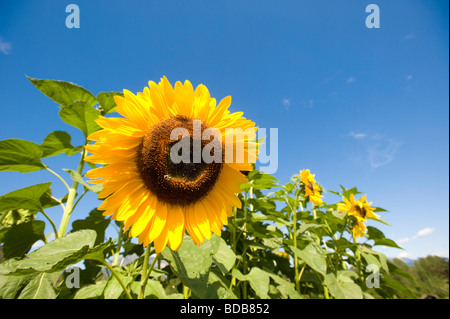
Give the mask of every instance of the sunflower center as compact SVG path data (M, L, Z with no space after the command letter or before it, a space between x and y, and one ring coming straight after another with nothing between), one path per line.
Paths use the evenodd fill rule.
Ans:
M154 126L150 130L143 138L138 150L136 158L137 165L140 176L146 186L159 200L170 204L183 206L192 204L202 199L211 191L218 179L222 168L221 143L216 142L213 137L205 139L203 134L208 127L196 119L177 116L162 121Z
M367 212L365 208L366 207L361 207L357 205L356 204L355 208L359 215L364 218L366 217Z

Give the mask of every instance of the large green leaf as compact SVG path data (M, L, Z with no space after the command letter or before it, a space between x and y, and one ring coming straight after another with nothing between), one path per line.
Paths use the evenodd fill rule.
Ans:
M109 278L104 291L103 293L105 299L117 299L121 296L124 291L121 285L115 276L111 275ZM124 274L120 272L121 268L119 267L114 267L116 271L117 276L119 276L121 280L124 284L126 286L132 282L133 278Z
M207 290L209 273L213 260L213 256L218 250L220 243L220 237L215 235L212 236L210 240L206 240L200 247L195 244L190 237L186 235L183 240L182 244L176 253L168 247L162 251L162 256L169 262L171 267L181 281L186 285L191 288L191 290L198 298L205 298Z
M299 249L291 245L289 247L295 254L309 266L314 270L325 276L327 268L325 256L322 249L315 243L310 243L303 249Z
M402 249L401 247L396 244L393 240L386 238L383 232L376 228L371 226L368 226L368 238L374 240L374 246L379 245L381 245L395 248Z
M42 201L49 190L51 182L46 182L48 183L43 183L34 185L10 192L1 196L0 197L0 212L3 212L13 210L24 209L36 212L42 210Z
M234 277L241 281L249 281L251 287L260 298L267 299L269 298L268 293L269 290L270 276L268 272L264 271L257 267L253 267L247 275L243 275L238 269L233 269L232 272L233 277Z
M0 275L0 299L13 299L17 298L22 290L36 274L30 274L32 275L16 276L4 276Z
M18 139L8 139L0 141L0 171L32 172L44 169L45 167L40 158L42 157L43 151L40 145L29 141Z
M14 257L23 257L31 248L34 243L39 240L45 238L44 236L45 222L37 220L23 223L17 225L0 230L0 241L3 245L3 250L4 258L7 259Z
M96 237L96 232L92 230L81 230L56 239L29 254L27 259L9 259L0 264L0 275L9 275L7 274L22 275L37 272L51 272L63 269L70 265L75 264L82 260L89 250L94 245Z
M79 289L76 293L74 297L74 299L97 299L102 297L107 283L107 280L104 280L97 282L94 284L85 286Z
M100 109L101 115L103 115L114 112L116 105L114 98L114 96L118 95L119 96L123 96L123 93L117 92L100 92L97 96L96 98L100 105Z
M213 260L215 264L219 267L223 274L227 274L231 268L234 264L236 259L236 256L232 249L228 247L226 243L223 239L219 237L220 241L219 246L217 251L213 256Z
M324 283L328 288L331 295L338 299L363 299L363 294L360 286L355 283L352 278L358 277L355 272L345 270L337 271L337 276L333 273L330 272L325 275L325 279Z
M93 94L87 90L73 83L63 81L55 80L37 79L28 77L32 84L48 97L54 101L62 106L68 106L73 104L78 101L86 102L87 105L94 106L97 102Z
M94 121L100 116L100 112L91 106L90 104L83 101L78 101L73 104L62 108L59 113L62 120L66 123L77 128L83 132L86 138L92 133L102 128Z
M54 287L57 280L61 272L46 273L48 272L42 272L37 274L32 278L21 292L18 298L21 299L55 299L57 296L57 292Z
M58 155L63 152L68 156L72 156L72 155L76 154L82 150L82 146L74 147L71 143L71 136L67 133L63 131L55 131L46 136L41 146L43 151L42 158Z

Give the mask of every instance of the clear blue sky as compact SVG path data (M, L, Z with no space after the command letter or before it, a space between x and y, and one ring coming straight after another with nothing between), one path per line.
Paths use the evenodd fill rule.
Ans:
M101 91L141 91L149 80L157 81L165 74L171 82L188 79L195 85L203 82L217 100L229 94L233 97L232 110L241 111L261 127L279 129L279 166L275 176L284 184L301 169L309 168L326 189L337 190L340 183L348 187L358 186L375 205L390 210L381 216L393 226L378 225L388 237L400 241L405 250L382 249L390 257L401 255L414 258L431 254L448 256L449 236L449 64L449 34L448 1L349 1L196 1L94 1L82 0L60 1L4 1L0 2L0 139L21 138L40 143L50 131L63 130L71 134L75 145L82 143L82 133L60 121L57 105L30 84L25 76L71 81L87 88L95 94ZM53 181L54 194L64 195L60 183L47 172L26 173L0 172L0 194L40 182ZM375 2L380 8L380 29L367 29L365 6ZM66 29L66 5L76 3L81 12L79 29ZM53 169L75 168L78 157L45 159ZM100 203L90 195L79 208L86 212ZM49 213L59 225L61 211L56 208ZM327 200L337 200L333 195L327 195Z

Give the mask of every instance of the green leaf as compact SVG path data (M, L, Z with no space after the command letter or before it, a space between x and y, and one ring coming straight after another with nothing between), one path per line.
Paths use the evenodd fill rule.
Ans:
M34 243L39 240L44 238L45 222L36 220L25 223L20 224L0 230L0 241L3 245L3 250L4 258L7 259L14 257L23 257L31 248Z
M118 299L124 292L124 291L121 285L117 279L116 276L112 275L109 278L104 291L103 294L105 299ZM114 267L114 269L124 284L126 286L132 282L133 278L124 274L120 272L121 267Z
M101 115L103 115L114 112L115 110L116 104L114 98L114 96L118 95L119 96L123 96L123 93L117 92L100 92L97 96L96 98L100 105L100 109Z
M48 191L50 187L51 182L34 185L10 192L1 196L0 197L0 212L10 211L13 210L24 209L35 212L39 211L43 209L41 199Z
M0 299L16 299L22 290L35 275L15 276L4 276L0 275Z
M247 275L243 275L238 269L232 269L232 276L236 278L241 281L249 281L251 287L260 298L267 299L269 298L268 294L269 290L270 276L268 272L264 271L257 267L253 267Z
M102 184L99 184L91 185L84 181L81 175L77 171L70 169L62 169L65 171L69 173L72 179L73 180L78 182L81 184L90 191L96 193L100 192L102 188Z
M289 247L296 255L315 271L325 275L327 267L326 262L325 256L322 249L315 243L310 243L303 249L299 249L291 245Z
M40 145L29 141L18 139L8 139L0 141L0 171L32 172L44 169L45 167L40 158L42 157L43 151Z
M208 278L212 263L212 257L217 251L220 245L220 236L212 235L210 240L206 240L200 247L195 244L190 237L186 235L183 240L182 244L176 253L167 246L161 253L164 258L169 262L171 267L181 281L186 285L191 288L191 290L198 298L205 298L208 284Z
M82 146L74 147L71 143L71 136L67 133L63 131L55 131L46 136L41 146L43 151L42 158L59 155L60 153L64 152L67 156L71 156L78 153L82 150Z
M29 282L20 294L19 299L56 299L57 295L54 285L56 281L60 275L60 272L56 272L52 273L43 272L35 275Z
M219 268L222 272L223 274L227 274L231 268L234 264L236 259L236 256L232 249L228 247L227 243L221 238L219 236L220 240L219 246L217 251L213 256L213 261Z
M325 279L324 283L328 288L331 295L338 299L363 299L363 294L361 289L352 279L352 277L357 277L356 273L346 270L341 270L337 272L337 277L335 274L330 272L325 275Z
M398 297L398 292L399 292L405 295L409 298L414 299L416 299L416 296L405 286L397 281L386 275L385 274L382 278L382 286L388 287L392 289L394 293L396 293Z
M27 77L35 87L39 89L43 93L54 101L62 106L68 106L80 101L86 102L86 104L90 106L94 106L97 102L93 94L87 90L73 83L63 81L55 80L44 80Z
M62 120L66 123L77 128L83 132L86 138L92 133L101 129L101 127L94 121L100 116L100 112L94 108L89 104L83 101L78 101L73 104L62 108L59 113Z
M29 254L27 259L9 259L0 264L0 275L14 274L15 275L22 275L32 273L36 271L43 272L47 272L61 270L70 265L75 264L82 260L89 250L95 244L96 232L92 230L81 230L76 232L67 234L66 236L55 239Z
M74 299L97 299L102 297L107 283L107 280L104 280L97 282L94 284L85 286L79 289L76 293L74 297Z
M72 231L70 232L75 232L84 229L91 229L96 231L96 238L95 245L98 245L104 241L106 228L109 226L111 219L103 217L102 211L96 210L98 209L94 209L89 212L88 216L84 219L75 220L72 224Z
M361 254L365 253L377 256L380 262L382 268L388 273L389 273L389 268L387 262L387 258L384 254L377 251L371 249L365 246L360 245L358 248Z

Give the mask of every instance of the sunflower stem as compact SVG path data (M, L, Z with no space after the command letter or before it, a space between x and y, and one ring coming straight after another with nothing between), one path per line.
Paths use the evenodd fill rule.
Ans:
M146 251L144 257L144 262L142 271L141 275L140 290L139 294L138 299L143 299L145 294L145 288L153 268L160 255L158 254L156 255L151 264L149 268L148 265L149 260L150 256L150 253L151 249L149 244L149 246L147 246Z
M294 205L294 209L292 210L293 216L293 238L294 246L297 250L297 211L299 205L302 212L304 211L302 203L298 201L298 194L297 194ZM295 284L297 292L300 293L300 280L298 263L298 259L296 254L294 252L294 260L295 280Z
M44 211L44 210L39 211L43 214L50 223L53 229L55 234L55 238L58 238L58 232L56 226L53 221Z
M117 265L119 259L122 242L123 231L124 223L120 223L120 228L118 234L118 240L117 247L116 251L114 255L113 265Z
M358 248L358 241L354 233L352 234L354 243L357 245L355 252L356 258L357 258L358 272L359 277L361 282L361 286L364 287L364 275L362 269L362 263L361 256L360 252Z
M54 175L59 179L60 179L65 186L68 192L70 192L70 189L66 181L58 174L52 170L46 165L44 165L46 170L53 174Z
M133 299L130 293L125 285L118 274L115 271L111 265L107 262L103 260L101 260L101 262L104 266L110 270L112 275L115 276L115 277L121 286L126 295L128 299Z
M58 233L58 237L62 237L65 235L66 229L68 225L69 219L74 207L74 202L76 195L76 191L78 187L79 183L78 181L74 181L69 191L68 197L63 216ZM83 148L79 164L78 165L77 172L81 175L84 165L84 159L86 154L86 150L87 149ZM87 140L86 142L85 146L87 144Z

